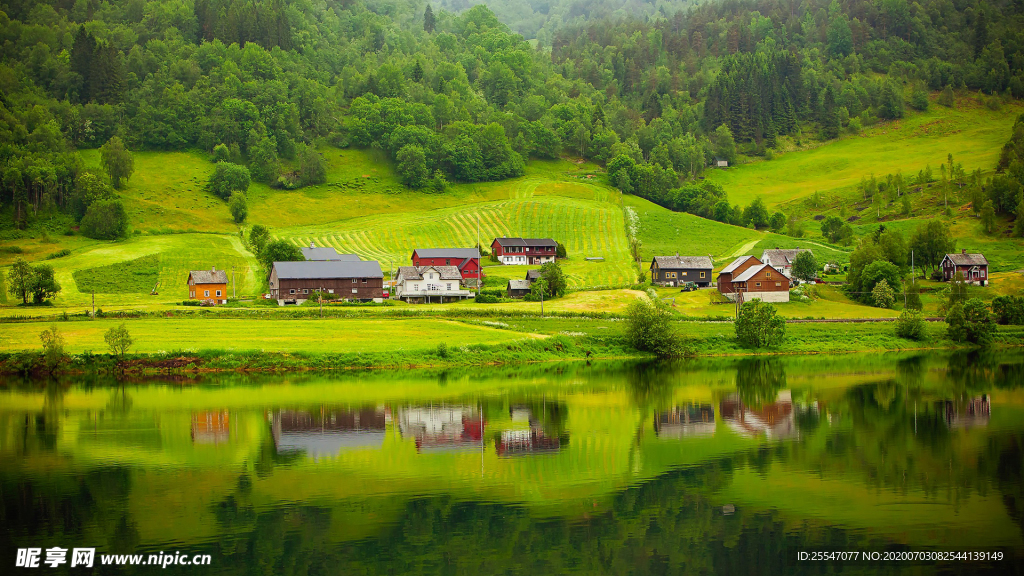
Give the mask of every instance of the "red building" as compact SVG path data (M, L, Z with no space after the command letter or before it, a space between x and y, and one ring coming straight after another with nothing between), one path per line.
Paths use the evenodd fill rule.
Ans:
M944 280L949 281L959 275L968 283L986 286L988 282L988 261L981 253L967 253L965 249L959 254L946 254L940 265Z
M554 262L556 258L557 242L551 239L498 238L497 238L492 243L491 248L498 261L507 265L533 265Z
M415 249L412 255L413 266L456 266L464 279L479 279L483 277L480 261L480 251L476 248L440 248L436 249Z

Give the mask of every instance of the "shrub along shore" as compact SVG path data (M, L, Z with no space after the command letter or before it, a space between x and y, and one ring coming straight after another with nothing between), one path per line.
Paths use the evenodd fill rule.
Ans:
M158 374L197 372L256 372L476 366L575 360L654 359L654 354L637 350L628 343L620 320L597 320L588 325L589 333L566 330L568 320L536 319L507 330L510 340L488 343L439 343L434 347L415 349L390 349L385 345L358 351L335 352L327 348L285 351L203 348L184 350L128 353L122 358L86 350L66 354L58 363L36 350L0 353L0 374L44 374L51 371L47 366L57 366L56 372L67 374L111 373ZM737 342L732 322L691 322L675 321L674 330L681 343L681 355L689 357L802 354L827 354L938 349L971 348L973 344L953 342L946 337L946 323L927 323L923 340L915 341L896 337L892 323L832 324L796 324L787 326L786 338L777 346L753 349L744 347ZM1024 346L1024 326L998 326L990 346L1003 348ZM7 327L38 330L55 324L16 323ZM545 335L544 323L550 324ZM476 327L480 322L466 325Z

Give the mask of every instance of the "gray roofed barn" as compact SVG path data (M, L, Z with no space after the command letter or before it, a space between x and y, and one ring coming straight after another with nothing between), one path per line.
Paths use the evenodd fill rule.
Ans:
M541 278L542 274L540 269L533 269L527 271L525 279L527 282L531 282Z
M654 259L660 268L679 269L683 268L690 269L695 269L704 268L709 269L713 268L713 264L712 259L708 256L677 256L655 256Z
M361 259L355 254L340 254L332 247L317 247L312 244L308 247L302 247L301 250L304 257L307 261L358 261Z
M340 278L383 278L383 274L378 261L303 261L273 262L279 279L317 279Z

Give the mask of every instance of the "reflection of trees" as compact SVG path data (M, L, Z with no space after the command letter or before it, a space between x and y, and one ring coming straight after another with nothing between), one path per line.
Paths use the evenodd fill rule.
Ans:
M627 385L634 404L638 408L645 413L649 412L652 408L670 405L674 380L671 376L678 363L664 362L638 362L625 372Z
M779 391L786 388L786 377L784 365L781 360L773 358L748 358L740 361L737 366L736 382L738 394L745 405L753 407L758 407L775 402L778 396Z

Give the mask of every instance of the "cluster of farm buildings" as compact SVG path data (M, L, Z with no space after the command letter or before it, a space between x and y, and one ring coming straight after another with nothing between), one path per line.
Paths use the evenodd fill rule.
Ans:
M320 294L329 299L382 302L387 297L415 303L438 303L473 298L472 288L480 288L485 277L478 248L416 248L411 255L412 266L400 266L387 284L379 261L362 261L357 254L341 254L331 247L311 246L302 248L303 261L273 262L268 279L269 293L265 296L283 305L301 303ZM724 267L713 281L714 262L710 256L655 256L650 265L651 283L657 285L698 289L712 287L731 300L748 301L756 298L766 302L788 302L793 281L792 270L797 256L807 249L769 249L760 256L740 256ZM491 244L492 257L501 265L542 265L556 260L558 243L551 239L495 238ZM189 297L214 304L226 304L228 296L226 271L213 269L190 271L188 279ZM969 282L985 286L988 281L988 261L981 255L964 252L947 254L939 266L946 281L960 275ZM534 268L521 280L511 279L505 287L508 298L523 298L541 273Z

